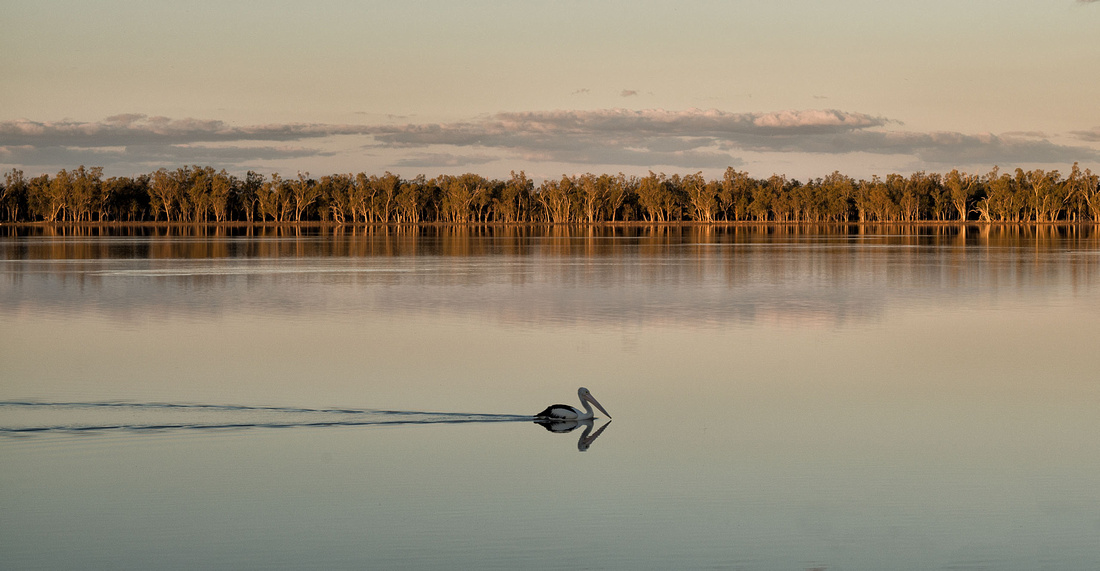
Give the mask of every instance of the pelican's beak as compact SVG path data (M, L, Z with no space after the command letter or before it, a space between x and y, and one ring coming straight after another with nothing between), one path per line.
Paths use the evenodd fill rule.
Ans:
M610 418L612 417L592 395L590 394L585 395L585 399Z

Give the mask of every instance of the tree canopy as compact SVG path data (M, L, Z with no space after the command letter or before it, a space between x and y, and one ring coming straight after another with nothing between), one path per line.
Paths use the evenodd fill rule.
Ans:
M635 176L588 173L546 180L537 186L524 172L512 172L508 180L488 179L475 173L406 178L393 174L333 174L314 178L303 172L287 177L249 172L242 178L210 167L188 166L129 177L104 177L102 167L82 167L27 179L18 168L5 173L0 188L0 222L43 222L284 223L317 222L337 224L597 224L613 222L694 223L863 223L941 221L973 221L1015 223L1100 222L1100 177L1074 163L1065 177L1059 170L1001 171L997 166L984 175L953 170L945 174L919 172L856 180L839 172L802 182L777 173L762 180L730 167L720 179L708 180L700 173Z

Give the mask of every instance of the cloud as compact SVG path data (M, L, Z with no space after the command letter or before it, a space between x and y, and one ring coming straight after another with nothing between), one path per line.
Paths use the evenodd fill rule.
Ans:
M806 135L834 135L887 124L886 119L863 114L826 110L736 114L713 110L694 110L682 111L609 109L611 110L501 113L473 122L382 127L374 138L391 148L408 149L439 145L498 149L532 161L635 165L662 164L690 167L731 165L739 161L729 151L736 148L763 149L770 144L787 145Z
M811 110L809 111L787 111L775 113L761 114L753 119L754 125L762 127L775 127L780 129L814 127L844 127L861 128L885 125L887 121L880 118L874 118L867 115L847 113L835 110Z
M398 167L465 167L486 164L499 159L499 157L490 156L482 154L476 155L458 155L447 153L415 153L404 158L398 160L393 164Z
M146 171L183 164L200 164L238 170L240 165L271 161L331 156L336 153L321 148L321 142L336 135L366 135L373 131L371 126L359 125L308 124L303 123L233 126L219 120L183 119L128 113L109 117L99 122L54 121L48 122L21 120L0 122L0 163L57 168L82 164L110 165L112 171ZM307 140L317 141L315 146L299 144Z
M1100 142L1100 126L1091 129L1091 130L1077 131L1073 131L1070 133L1077 138L1085 141L1094 142ZM1100 1L1100 0L1093 0L1096 1Z
M374 136L378 142L396 149L412 149L438 145L461 148L497 149L519 160L610 165L668 165L692 168L735 166L744 152L763 153L837 155L857 153L909 157L930 165L1066 163L1081 160L1100 160L1100 152L1091 147L1054 144L1035 131L1001 135L948 132L912 132L889 129L900 122L874 115L836 110L795 110L767 113L732 113L715 110L668 111L612 109L608 110L501 113L470 122L385 127ZM1092 142L1100 138L1100 130L1076 133L1078 137Z
M488 146L505 146L509 143L540 140L547 144L552 137L559 140L563 146L570 146L570 138L598 137L602 139L638 140L666 137L692 137L708 140L756 135L767 136L838 133L888 124L888 119L857 113L849 113L833 110L789 111L774 113L732 113L715 110L689 110L685 111L607 109L588 111L564 111L499 113L477 121L442 124L429 124L380 127L377 136L379 140L393 145L454 144L480 144Z
M1035 138L1044 139L1049 138L1049 135L1043 132L1039 131L1012 131L1008 132L1002 133L1002 135L1012 137L1020 137Z
M380 143L393 149L411 150L432 147L495 149L516 160L581 164L648 166L663 165L686 168L721 168L743 164L741 160L719 144L725 141L750 139L753 134L763 137L776 134L837 133L887 123L885 119L833 110L738 114L697 110L681 111L612 109L608 110L501 113L476 121L442 124L414 124L380 127L374 138ZM416 167L423 165L421 160L403 162Z
M895 131L859 130L836 135L782 136L767 136L751 135L730 143L734 148L762 152L832 154L865 153L884 155L911 156L925 163L937 164L960 164L1065 163L1080 160L1100 160L1100 151L1089 147L1060 145L1044 139L986 134L973 135L954 132L931 132L927 133Z
M0 122L0 146L32 144L41 146L58 145L81 147L119 146L149 144L171 144L206 143L232 141L292 141L310 138L320 138L343 134L365 134L370 132L370 127L362 125L309 124L303 123L275 124L240 127L232 126L219 120L175 119L159 116L150 117L142 114L124 114L110 117L100 122L75 122L71 121L41 122L22 120Z
M241 171L260 163L295 160L336 170L402 167L424 169L471 167L496 163L524 169L531 163L574 165L578 171L589 165L681 169L717 169L745 164L745 156L769 157L776 166L804 160L809 154L820 157L863 154L896 157L930 170L946 165L1037 164L1100 161L1100 151L1086 144L1100 142L1100 127L1070 134L1087 145L1076 146L1052 143L1040 132L1010 132L1001 135L903 131L899 121L866 113L828 109L738 113L717 110L601 109L493 113L473 120L444 123L367 124L357 125L300 123L235 126L218 120L174 119L133 113L112 116L98 122L40 122L25 120L0 122L0 164L66 168L81 164L102 165L114 170L148 171L183 164L201 164ZM336 136L358 136L354 143L345 143Z
M24 145L0 147L0 164L28 166L49 166L49 170L83 165L110 166L111 172L150 172L162 167L172 167L184 164L197 164L236 171L240 164L330 156L334 153L313 148L297 146L240 146L234 145L212 146L186 145L162 145L154 144L118 147L81 147Z
M1077 147L1056 144L1044 139L1020 138L988 134L970 135L948 132L931 133L887 133L880 137L871 136L881 140L883 150L897 154L911 154L925 162L935 164L1019 164L1042 163L1069 163L1079 160L1100 160L1100 151L1087 147Z

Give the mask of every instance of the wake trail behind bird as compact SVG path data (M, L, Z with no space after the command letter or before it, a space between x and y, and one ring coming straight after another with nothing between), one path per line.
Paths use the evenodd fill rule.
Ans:
M118 402L66 402L0 401L0 434L21 435L48 433L83 433L108 431L226 430L256 428L302 428L482 423L533 421L533 416L521 415L363 409L291 407L152 402L148 403Z

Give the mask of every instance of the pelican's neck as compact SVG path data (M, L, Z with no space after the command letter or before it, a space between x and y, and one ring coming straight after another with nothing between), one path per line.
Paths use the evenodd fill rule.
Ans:
M580 417L580 419L590 419L594 418L594 414L591 403L585 398L581 397L580 399L582 404L584 408L584 412Z

